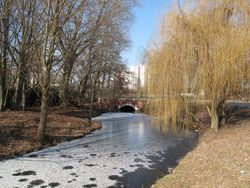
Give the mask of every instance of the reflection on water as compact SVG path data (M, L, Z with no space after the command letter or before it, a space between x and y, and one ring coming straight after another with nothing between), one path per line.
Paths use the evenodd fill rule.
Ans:
M95 119L101 120L103 128L94 135L89 136L91 137L95 137L95 139L105 139L105 143L115 144L111 142L117 142L116 144L122 147L131 147L143 150L151 149L149 148L143 148L143 146L149 145L160 148L166 148L167 146L175 144L178 140L187 139L191 139L195 137L194 133L190 132L186 132L185 136L166 134L160 133L159 128L154 125L152 119L148 116L141 114L119 113L107 113Z
M157 121L154 121L148 116L140 114L115 113L111 114L107 113L97 119L102 121L103 129L98 133L102 135L111 135L104 141L110 145L117 145L120 150L134 154L134 162L143 162L138 164L133 163L130 167L138 167L132 171L128 171L121 176L113 175L109 178L116 181L115 187L149 187L158 179L169 172L169 169L177 165L178 161L189 151L195 147L197 139L197 134L189 131L185 131L180 134L172 134L170 133L166 134L161 133L159 127L153 124Z

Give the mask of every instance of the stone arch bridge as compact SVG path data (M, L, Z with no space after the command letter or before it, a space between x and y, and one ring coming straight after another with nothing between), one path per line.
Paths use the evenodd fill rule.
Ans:
M130 99L124 98L119 98L121 99L117 99L115 103L116 103L116 107L119 112L132 112L132 113L136 111L142 112L144 110L146 103L147 100L144 98L134 98Z

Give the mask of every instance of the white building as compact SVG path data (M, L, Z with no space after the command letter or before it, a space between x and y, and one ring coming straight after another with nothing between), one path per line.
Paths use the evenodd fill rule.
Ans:
M144 87L146 80L146 73L147 65L145 64L139 64L135 66L131 66L130 69L130 74L128 76L129 83L129 87L130 89L134 89L134 90L138 88L139 87Z

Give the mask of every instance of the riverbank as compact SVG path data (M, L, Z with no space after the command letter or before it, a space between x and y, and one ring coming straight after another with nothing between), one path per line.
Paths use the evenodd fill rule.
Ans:
M96 130L101 128L100 122L94 121L90 124L87 119L88 115L88 109L83 108L69 107L65 108L59 107L55 107L53 108L49 108L48 123L46 133L46 137L45 144L41 145L37 140L37 130L39 122L39 117L40 113L35 109L29 109L30 111L12 111L0 112L0 160L2 159L9 158L26 153L46 148L57 144L66 141L82 137ZM93 110L92 117L97 116L101 114L107 110L107 109L95 107Z
M200 142L196 148L185 156L171 174L164 177L157 181L152 187L155 188L170 188L174 187L178 188L187 187L228 187L226 188L235 187L248 188L250 184L250 109L243 109L241 110L237 109L232 114L227 124L221 128L217 134L208 129L204 130L201 136Z
M28 154L20 158L0 162L0 185L3 187L32 187L39 180L39 187L50 187L50 185L55 183L61 187L72 187L76 188L85 187L117 187L136 188L149 187L160 177L167 173L170 168L175 166L180 158L195 147L198 139L196 135L190 132L181 136L173 135L164 135L157 130L152 120L149 116L141 114L123 113L104 113L103 115L96 118L102 122L102 129L87 137L60 144L56 146ZM32 173L32 176L26 176L27 173Z

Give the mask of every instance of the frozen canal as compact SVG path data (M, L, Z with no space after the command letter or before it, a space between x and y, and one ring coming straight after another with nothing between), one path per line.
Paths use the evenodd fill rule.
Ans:
M198 137L192 133L188 136L167 136L162 134L154 128L148 116L140 114L116 113L108 113L96 118L102 121L103 128L84 138L60 144L60 145L26 155L18 158L4 161L0 161L0 187L9 188L20 187L18 188L29 187L61 187L65 188L96 187L104 188L105 187L123 187L134 188L149 187L158 179L168 172L173 166L177 164L179 159L194 147Z

